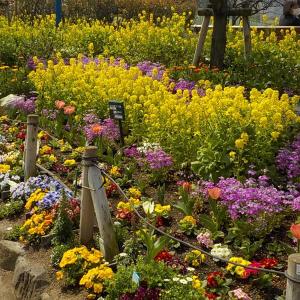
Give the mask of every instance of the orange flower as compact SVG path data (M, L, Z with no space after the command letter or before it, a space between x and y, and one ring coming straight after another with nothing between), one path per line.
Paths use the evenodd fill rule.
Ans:
M65 106L64 109L64 114L69 115L73 114L75 111L75 107L73 106Z
M102 128L100 124L93 124L91 127L92 132L95 134L99 134L101 132Z
M300 224L292 224L290 228L290 230L292 234L296 239L300 240Z
M182 185L183 189L187 192L190 192L192 187L192 184L188 182L187 183L186 181L182 183Z
M56 102L55 100L55 105L57 109L61 109L64 108L65 104L65 102L61 100L57 100Z
M215 188L208 189L208 193L209 197L215 200L219 199L221 194L221 189L217 187L213 187Z

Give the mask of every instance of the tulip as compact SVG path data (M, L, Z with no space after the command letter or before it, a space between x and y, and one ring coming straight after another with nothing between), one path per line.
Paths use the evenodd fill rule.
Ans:
M217 187L213 187L215 188L208 189L208 194L211 199L216 200L220 198L221 193L221 189Z
M65 104L65 102L61 100L57 100L56 102L55 100L55 105L57 109L61 109L64 108Z
M300 251L300 242L299 244L300 236L300 224L292 224L290 228L291 234L292 232L293 237L297 239L297 247L299 253Z
M292 224L290 228L290 230L292 234L295 238L299 240L300 238L300 224Z
M73 114L75 111L75 107L73 106L65 106L64 109L64 114L69 115Z

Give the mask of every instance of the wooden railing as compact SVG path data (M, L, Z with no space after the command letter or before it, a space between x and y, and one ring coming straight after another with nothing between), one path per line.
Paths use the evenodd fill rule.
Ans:
M267 33L270 33L275 30L275 31L277 35L281 35L281 30L287 31L285 30L291 30L293 27L297 33L298 34L300 34L300 26L268 26L262 25L260 26L251 26L251 29L256 29L258 32L263 31ZM202 24L196 25L197 24L193 25L192 24L192 28L195 32L199 32L201 28ZM244 30L242 26L235 25L230 27L234 29L232 30L240 31ZM210 24L209 29L211 29L214 27L211 25Z

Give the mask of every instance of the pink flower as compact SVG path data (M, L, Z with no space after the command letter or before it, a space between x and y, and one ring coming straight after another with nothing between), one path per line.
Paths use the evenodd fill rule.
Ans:
M200 245L204 245L207 249L208 248L213 246L213 240L212 240L210 232L206 232L204 233L200 233L197 237L197 241L198 241Z
M252 300L241 288L237 288L239 289L236 289L230 292L236 299L241 300Z
M64 109L64 114L69 115L73 114L75 111L75 107L73 106L65 106Z
M57 100L56 102L55 100L55 105L57 109L61 109L64 108L65 104L65 102L61 100Z

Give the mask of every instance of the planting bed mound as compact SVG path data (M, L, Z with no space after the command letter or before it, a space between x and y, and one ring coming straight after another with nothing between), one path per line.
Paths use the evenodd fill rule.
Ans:
M130 202L122 198L113 182L105 179L105 187L116 229L120 250L127 252L126 256L121 255L118 259L120 264L131 264L139 256L150 259L151 244L146 239L159 243L163 237L159 234L153 235L141 220L134 213L133 206L154 225L173 236L210 252L213 245L206 245L200 242L199 234L209 233L209 239L214 244L228 245L232 252L228 257L240 257L243 265L252 262L253 266L263 267L285 271L288 253L295 251L291 238L287 234L290 226L298 215L288 207L294 203L286 201L284 211L273 212L275 219L277 215L281 218L280 224L275 224L263 237L257 238L247 231L240 242L237 236L230 237L230 233L237 224L235 218L231 219L226 207L226 186L222 187L222 181L214 183L202 180L199 176L192 173L172 170L167 165L160 175L155 177L146 166L143 156L138 164L128 156L125 149L122 157L115 151L115 157L118 161L117 166L107 163L103 166L126 193ZM248 275L238 275L237 271L231 272L226 263L215 262L209 257L202 257L201 251L187 258L193 252L187 247L170 241L164 243L151 259L168 265L179 274L184 274L189 267L193 267L195 271L188 271L188 275L177 276L198 276L202 280L207 299L212 299L218 295L224 299L229 299L225 291L242 288L252 299L274 299L282 295L285 289L286 280L284 276L265 276L261 272ZM74 148L65 141L54 140L43 130L39 135L39 162L73 190L77 188L77 194L80 194L80 163L84 148ZM29 234L23 230L15 237L27 245L26 257L30 260L40 263L48 272L52 282L46 292L54 299L81 299L92 296L85 291L78 289L78 282L71 288L62 288L61 284L55 280L55 273L50 260L54 248L44 248L39 245L41 236L53 232L53 225L40 232ZM25 197L25 214L15 216L13 211L9 219L0 220L1 238L13 237L7 232L14 231L10 227L26 222L40 212L51 212L53 218L59 219L59 209L56 204L63 194L58 197L54 194L47 198L47 187L40 187L44 191L41 197L32 186L28 186L31 190ZM12 143L15 149L21 149L19 156L22 157L22 146L25 137L23 125L17 121L3 119L1 136L6 138L6 146L2 147L3 155ZM266 178L257 179L253 173L251 187L239 185L241 192L248 189L258 189L262 193L264 188L274 188L273 192L282 193L269 183L258 181ZM78 201L74 205L69 216L73 229L78 228ZM21 173L20 165L10 163L10 177ZM29 180L36 187L49 181L48 176L42 175L36 184L34 178ZM212 285L210 277L217 272L221 272L218 283ZM65 189L53 180L50 190L57 186L60 193ZM11 188L11 195L13 198L17 186L23 183L15 183ZM249 247L262 238L260 246L253 250ZM265 266L262 261L270 258L274 259L270 266ZM104 152L101 157L101 161L110 160L109 154ZM248 240L249 249L245 252L245 245L240 244ZM266 226L270 226L269 219L262 219ZM97 234L93 246L99 247ZM15 199L10 199L0 205L7 205ZM9 278L10 274L3 273L2 278ZM112 268L118 275L118 265ZM205 216L209 218L210 222L204 222ZM249 261L241 258L249 255ZM265 209L270 209L267 201ZM73 243L78 244L78 236ZM134 165L134 171L128 170ZM106 290L102 296L108 296ZM239 217L238 221L242 222L243 218ZM223 212L224 218L219 217ZM33 198L35 192L37 199ZM253 199L255 204L258 199ZM141 234L141 229L146 235ZM132 147L128 150L133 151Z

